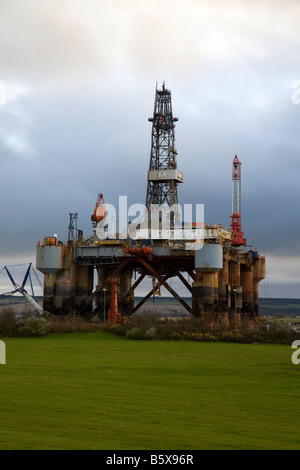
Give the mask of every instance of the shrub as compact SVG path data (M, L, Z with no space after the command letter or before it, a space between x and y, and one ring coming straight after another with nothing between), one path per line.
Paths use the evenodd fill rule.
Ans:
M43 318L29 317L22 325L19 329L19 335L27 337L28 336L43 336L49 333L50 324Z
M8 307L4 309L3 310L0 316L0 335L3 336L12 336L16 334L17 332L18 326L16 317L14 312L12 308Z
M145 335L146 338L150 339L154 339L156 336L157 332L157 328L153 327L149 328L151 329L146 330Z
M280 325L276 325L270 330L259 330L256 325L249 326L242 323L236 332L217 322L213 324L202 318L191 318L176 320L163 320L157 316L151 315L137 315L128 318L125 322L114 325L108 323L102 327L106 331L132 339L146 339L204 341L218 341L240 343L274 343L291 344L295 339L299 339L299 334L291 330L284 329Z
M142 339L143 337L143 333L142 333L140 328L136 327L134 327L130 329L126 332L126 337L130 339Z
M94 319L88 321L84 318L80 317L76 317L58 316L52 315L54 316L48 316L49 326L49 332L58 334L73 333L78 333L83 332L83 333L95 331L101 327L101 323L100 323Z

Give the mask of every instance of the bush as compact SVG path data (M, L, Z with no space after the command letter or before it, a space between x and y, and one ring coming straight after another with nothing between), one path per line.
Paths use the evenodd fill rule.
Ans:
M143 334L140 328L136 327L134 327L130 329L126 332L126 337L130 339L143 339Z
M146 330L145 335L146 338L150 339L154 339L156 336L157 332L157 328L153 327L149 328L151 329Z
M300 338L299 333L283 328L279 325L275 325L271 330L260 330L253 324L251 328L247 325L241 324L237 331L235 331L216 322L213 324L205 319L191 317L187 319L179 320L169 320L165 321L157 316L151 315L137 315L128 318L125 322L114 325L108 323L102 327L105 331L124 336L130 339L150 339L168 340L210 341L216 341L240 343L255 343L292 344L293 341Z
M14 312L12 308L6 307L8 308L3 309L2 313L0 315L0 335L3 336L12 336L16 334L17 332L18 326L16 317Z
M89 322L84 319L80 317L66 318L61 318L58 316L50 316L49 319L49 332L52 333L63 334L68 333L83 332L87 332L94 331L100 328L101 324L93 320Z
M49 333L50 324L43 318L29 317L19 328L19 336L23 336L27 337L32 336L43 336Z

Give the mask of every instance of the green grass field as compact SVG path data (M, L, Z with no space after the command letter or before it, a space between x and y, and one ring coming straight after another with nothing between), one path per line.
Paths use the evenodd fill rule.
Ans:
M300 449L300 424L299 391L300 367L291 362L292 349L288 346L279 345L215 343L184 341L143 341L129 340L99 331L92 333L81 333L61 335L50 335L38 338L5 338L7 365L0 365L0 449L40 449L169 450L233 449Z

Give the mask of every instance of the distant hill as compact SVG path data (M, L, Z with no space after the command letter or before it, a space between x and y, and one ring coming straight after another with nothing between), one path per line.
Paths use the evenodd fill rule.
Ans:
M1 299L0 300L0 305L9 304L15 304L24 303L28 303L24 296L20 295L20 296L13 295L9 295ZM43 300L43 296L35 296L35 300L38 302L42 302Z
M286 298L259 298L259 314L262 316L274 316L278 315L291 316L300 316L300 299ZM162 297L156 296L153 302L153 298L148 299L143 306L142 311L152 310L153 308L159 311L166 308L171 311L181 311L186 313L185 309L181 306L175 298L171 297ZM28 303L23 296L8 296L0 300L0 306L7 305ZM183 298L187 304L191 305L191 297L183 297ZM135 297L135 304L138 304L142 299L142 297ZM43 296L37 296L36 299L40 304L43 300Z
M291 298L291 299L286 298L282 299L278 298L261 298L259 301L259 314L263 316L272 316L281 315L296 316L300 315L300 299L295 299Z
M300 299L278 298L259 298L259 315L264 316L274 316L279 315L292 316L296 316L300 315ZM182 308L176 299L172 297L155 297L154 302L152 298L146 301L144 305L144 309L150 308L150 305L157 308L161 308L166 305L171 306L175 308L178 306L180 310ZM183 298L187 304L191 305L191 297L183 297ZM135 303L137 304L143 297L135 297Z

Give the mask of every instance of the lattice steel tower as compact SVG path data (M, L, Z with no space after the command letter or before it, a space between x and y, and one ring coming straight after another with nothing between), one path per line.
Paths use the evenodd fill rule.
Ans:
M177 152L175 148L175 137L174 133L175 123L179 120L173 116L172 111L171 92L165 88L164 82L161 90L156 89L153 117L148 119L152 124L152 136L150 160L146 201L146 206L149 211L151 208L151 204L166 205L169 207L178 203L177 187L179 183L183 183L183 173L177 170L177 164L176 162Z

